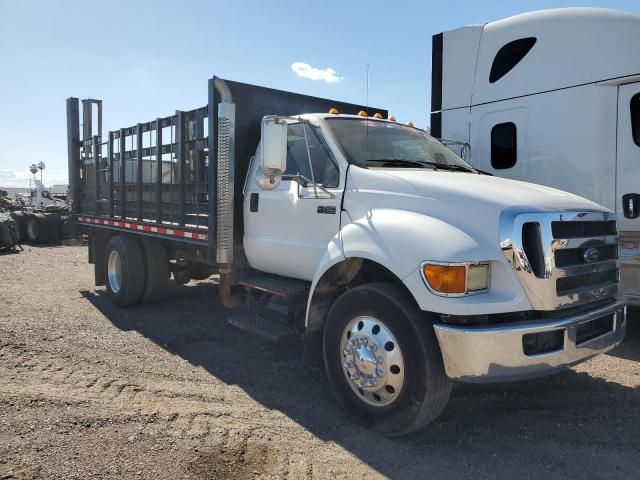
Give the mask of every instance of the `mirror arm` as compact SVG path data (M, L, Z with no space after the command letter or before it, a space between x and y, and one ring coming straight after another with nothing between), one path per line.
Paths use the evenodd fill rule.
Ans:
M307 187L310 186L314 187L315 198L320 198L317 194L317 189L318 189L327 195L329 199L334 199L337 197L333 193L328 191L324 186L317 184L311 180L304 176L300 174L294 175L284 175L280 178L283 180L295 181L298 185L298 196L301 198L310 198L301 196L300 187L303 186Z

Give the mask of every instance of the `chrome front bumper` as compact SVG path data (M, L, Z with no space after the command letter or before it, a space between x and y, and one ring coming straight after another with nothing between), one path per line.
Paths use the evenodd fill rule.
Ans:
M484 383L507 381L543 376L568 366L578 363L598 354L603 353L617 346L624 338L626 330L626 310L621 301L595 310L560 319L544 320L476 327L456 326L441 324L434 325L442 354L446 372L450 378L458 381ZM548 352L531 355L526 355L522 337L528 334L535 334L561 331L557 336L563 335L564 341L561 347ZM603 319L612 315L612 329L583 341L578 341L578 327L594 320Z

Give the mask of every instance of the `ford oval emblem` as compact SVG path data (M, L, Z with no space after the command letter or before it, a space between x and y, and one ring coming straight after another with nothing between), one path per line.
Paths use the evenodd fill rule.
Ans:
M585 262L587 263L591 263L596 262L601 259L600 258L600 253L598 249L594 248L588 248L584 253L583 257Z

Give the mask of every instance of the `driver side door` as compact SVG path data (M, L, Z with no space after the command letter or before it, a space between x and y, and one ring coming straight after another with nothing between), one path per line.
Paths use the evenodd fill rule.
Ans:
M311 281L316 268L327 249L327 245L340 229L340 207L344 186L343 175L319 128L299 123L293 123L288 125L287 144L287 169L284 176L301 175L323 186L326 192L320 189L302 185L298 181L283 179L274 190L264 190L257 185L256 179L260 172L259 162L254 160L245 190L244 207L244 242L245 252L252 267L264 272Z

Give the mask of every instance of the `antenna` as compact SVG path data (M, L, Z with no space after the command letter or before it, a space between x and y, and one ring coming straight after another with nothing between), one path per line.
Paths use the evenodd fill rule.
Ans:
M366 67L366 107L367 113L368 115L369 105L369 68L370 66L367 62Z

